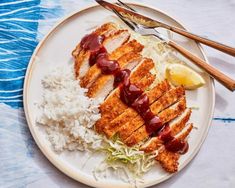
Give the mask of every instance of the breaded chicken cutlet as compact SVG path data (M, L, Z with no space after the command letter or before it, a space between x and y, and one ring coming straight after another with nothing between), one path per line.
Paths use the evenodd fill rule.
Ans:
M136 40L131 38L130 34L126 29L121 29L114 23L106 23L94 31L90 34L86 35L76 47L72 54L75 60L74 67L75 77L80 80L80 86L88 89L87 96L93 98L101 98L103 101L100 106L100 110L101 118L95 123L95 129L98 133L103 134L110 138L116 135L129 147L138 145L139 149L148 153L157 151L156 159L166 171L172 173L178 171L178 162L180 155L186 153L188 149L187 138L194 125L186 123L190 120L191 111L186 104L185 90L182 86L174 87L169 84L167 80L158 81L158 70L155 70L155 65L153 60L149 58L143 57L142 52L144 46Z

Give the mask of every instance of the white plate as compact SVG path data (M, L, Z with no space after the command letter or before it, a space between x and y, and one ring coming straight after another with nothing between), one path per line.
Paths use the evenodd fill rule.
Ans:
M82 169L82 165L86 158L83 152L65 152L59 155L52 150L44 132L35 124L35 120L38 113L35 102L39 101L42 96L42 91L41 80L49 66L63 65L65 66L72 61L71 52L83 36L88 32L87 30L98 23L93 20L103 20L113 14L99 6L92 6L75 13L64 19L56 26L50 32L38 45L32 57L27 70L24 87L24 108L29 128L37 144L43 153L56 167L69 176L76 180L88 185L98 187L128 187L131 186L113 177L96 181L92 174L92 170L101 158L101 156L94 156ZM208 75L204 74L204 78L206 81L206 85L198 90L187 92L187 102L188 106L196 106L200 109L193 111L191 120L198 129L193 131L190 135L189 142L190 148L187 154L183 155L180 159L179 171L186 166L193 158L199 150L201 145L206 137L213 113L214 105L214 87L213 82ZM158 10L138 4L133 4L134 7L138 9L143 13L157 19L178 27L183 28L183 26L173 18ZM158 166L156 165L151 171L144 176L144 182L140 187L144 187L160 183L173 175L167 173ZM206 60L205 56L201 48L194 42L178 37L178 42L200 57ZM40 61L36 61L37 57Z

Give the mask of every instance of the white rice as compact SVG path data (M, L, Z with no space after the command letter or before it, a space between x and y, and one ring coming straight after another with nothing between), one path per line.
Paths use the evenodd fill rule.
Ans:
M86 97L85 94L87 90L79 86L79 82L74 78L72 67L68 65L67 70L64 66L62 67L58 67L51 70L49 72L42 80L43 92L43 99L39 107L41 113L37 120L38 123L46 127L49 139L55 151L59 152L65 150L83 150L88 147L93 148L97 148L101 144L102 138L101 136L97 134L91 129L96 121L100 118L100 114L98 108L101 101Z

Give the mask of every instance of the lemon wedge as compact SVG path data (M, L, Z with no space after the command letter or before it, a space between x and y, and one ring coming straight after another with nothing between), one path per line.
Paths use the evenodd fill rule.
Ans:
M196 72L190 68L184 65L180 64L171 64L166 67L166 78L175 86L180 86L180 85L184 86L185 89L191 90L196 89L204 85L205 84L205 80Z

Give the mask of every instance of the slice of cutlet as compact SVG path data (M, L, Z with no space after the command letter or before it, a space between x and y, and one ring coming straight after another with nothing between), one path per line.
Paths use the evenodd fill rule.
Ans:
M159 162L163 169L170 173L173 173L178 171L179 162L178 162L180 155L179 153L172 152L167 150L163 145L159 150L158 154L155 159ZM180 140L183 141L187 138L193 128L193 126L194 125L190 124L186 126L175 138Z
M112 97L108 103L104 108L104 112L102 113L101 111L101 118L96 122L95 126L96 130L98 133L102 133L104 128L106 127L104 126L113 120L111 119L113 119L123 112L129 107L121 101L120 98L120 92L119 88L118 88L114 90L114 95L112 94L113 97ZM140 88L144 90L150 86L154 81L156 78L156 76L151 74L152 73L148 73L137 83L135 84ZM109 114L107 111L109 108Z
M105 127L104 131L107 137L112 137L120 128L123 125L127 122L130 121L135 118L138 114L133 108L129 107L129 108L124 111L124 112L114 119L108 124ZM170 86L167 80L165 80L155 86L154 88L149 91L146 92L147 97L148 96L150 105L156 100L160 97L167 91L170 89Z
M162 122L164 124L172 120L177 117L181 114L183 113L186 108L186 100L184 95L177 103L170 107L164 110L158 114L158 115ZM149 134L146 129L146 125L143 125L129 136L129 137L123 142L129 146L132 146L148 138L149 138ZM154 110L153 111L154 113Z
M122 56L130 52L136 53L140 53L142 51L143 47L143 45L142 45L135 40L133 40L121 46L114 51L109 55L109 59L112 60L117 60ZM88 88L89 88L94 81L102 74L101 71L101 70L95 63L94 65L90 67L86 74L81 78L80 83L81 87Z
M108 53L111 53L129 40L130 35L128 31L126 30L119 30L105 38L103 44L106 49ZM89 59L91 54L90 50L82 50L78 56L77 59L79 63L80 61L79 78L83 78L83 75L84 77L89 69L90 71Z
M114 88L113 84L114 82L114 75L107 75L101 74L98 78L88 89L87 97L98 98L105 98ZM121 69L127 68L130 70L131 70L142 60L142 56L139 53L129 52L118 59L118 62Z
M106 23L101 26L91 33L94 33L98 35L105 35L103 36L107 37L111 34L113 33L118 29L116 24L111 22L107 23ZM81 50L80 46L80 42L72 52L72 55L75 59L78 56Z
M90 51L84 50L82 50L79 43L76 47L74 51L72 52L72 56L75 58L74 69L75 74L76 78L80 78L85 75L89 68L89 65ZM94 33L98 35L102 35L105 36L105 41L110 41L112 37L113 38L116 38L117 34L114 33L118 33L117 26L113 23L108 23L106 24L105 24L100 27L93 32L91 33ZM127 36L127 40L128 40L130 35L129 34L126 30L125 32Z
M180 154L178 153L171 152L167 150L163 147L158 153L158 154L155 159L157 160L163 169L170 173L173 173L178 171L178 165L179 165L178 161L180 157Z
M184 95L185 95L185 91L183 87L180 86L180 87L170 89L170 90L165 93L156 101L151 105L150 106L151 111L155 114L157 115L160 112L166 108L172 105L176 102ZM117 132L123 141L127 139L131 134L145 123L141 116L139 115L138 115L133 119L129 119L125 124L119 125L119 128Z
M128 41L130 37L130 32L129 34L128 30L119 30L109 36L105 38L104 42L103 43L104 46L109 54L110 54L122 45Z
M110 94L100 106L100 109L101 117L96 123L96 131L101 132L106 124L110 122L116 117L123 112L125 112L123 111L129 107L121 101L120 98L120 92L119 88L116 88L115 90L110 93ZM148 59L144 59L131 73L130 78L131 83L135 83L138 87L144 90L150 86L153 82L155 78L155 76L150 73L150 71L154 66L154 64L152 60Z
M169 123L170 133L171 136L175 136L177 134L182 131L189 119L191 114L191 109L187 108L180 116L173 120ZM163 142L159 136L155 136L157 137L153 137L150 139L140 147L140 150L147 152L151 152L157 150L163 143Z
M98 35L103 35L108 36L113 33L117 30L118 30L118 25L113 22L110 22L106 23L97 28L94 32Z

